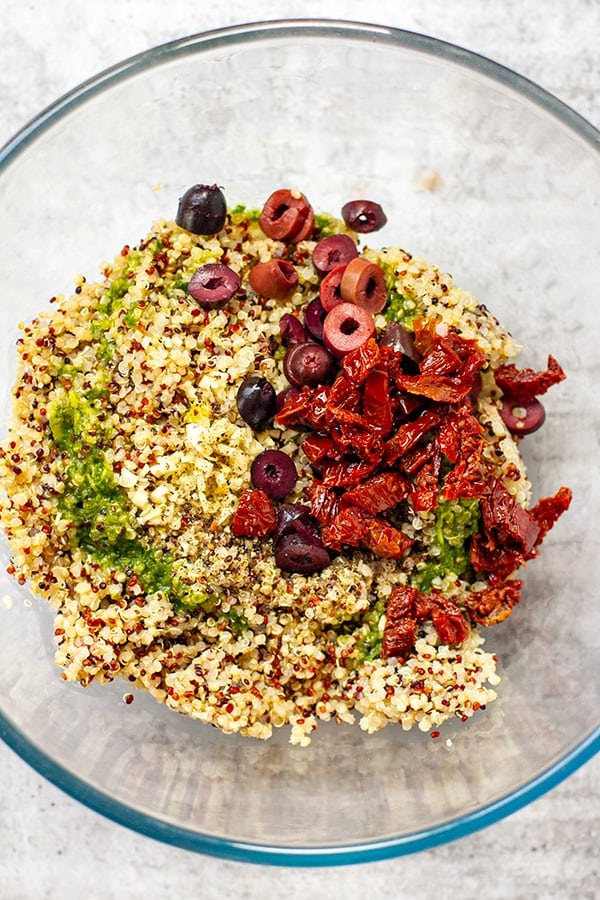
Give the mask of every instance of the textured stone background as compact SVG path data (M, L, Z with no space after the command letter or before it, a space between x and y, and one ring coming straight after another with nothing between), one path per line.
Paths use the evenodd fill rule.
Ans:
M590 900L598 896L600 821L600 762L596 759L540 800L491 827L452 844L406 858L339 869L276 869L225 862L173 849L121 828L73 801L32 771L5 746L0 744L0 897L4 900L145 898L202 898L220 900L340 898L410 898L416 900L531 898ZM97 0L92 5L65 0L2 0L0 35L0 145L43 107L94 73L130 55L164 41L222 25L285 17L319 17L325 8L321 0L196 2L188 0ZM600 123L600 3L596 0L524 0L499 0L495 3L472 0L373 0L368 5L354 0L327 0L326 16L382 23L428 34L474 50L510 67L549 90L598 127Z

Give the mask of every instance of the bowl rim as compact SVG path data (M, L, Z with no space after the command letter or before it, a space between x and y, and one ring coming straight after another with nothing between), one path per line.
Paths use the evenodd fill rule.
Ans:
M93 787L48 756L0 711L0 738L40 775L81 803L111 820L144 835L184 849L236 861L286 866L330 866L378 861L427 849L458 839L494 823L522 808L559 784L600 751L600 726L589 733L580 743L526 784L474 811L429 828L398 837L336 846L276 846L212 837L164 821L136 810ZM162 64L179 56L266 39L319 37L352 39L383 44L435 57L471 70L509 88L548 112L600 154L600 131L583 117L553 95L527 78L480 54L431 36L388 26L336 19L290 18L247 23L207 31L170 41L141 52L103 70L64 94L36 115L0 148L0 176L30 143L74 108L101 92L131 76Z

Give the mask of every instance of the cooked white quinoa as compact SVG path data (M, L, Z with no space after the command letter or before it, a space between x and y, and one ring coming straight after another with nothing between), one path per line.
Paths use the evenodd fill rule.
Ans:
M283 254L283 245L264 236L254 217L242 209L229 213L226 227L217 237L197 237L169 221L159 221L137 248L124 247L113 263L103 266L103 280L91 284L81 277L72 296L52 298L50 309L22 327L12 421L3 446L0 474L4 488L0 516L12 553L10 572L55 608L56 659L65 679L87 685L120 677L178 711L231 732L267 739L275 726L291 725L291 743L307 745L318 720L356 721L370 733L391 722L428 731L450 717L467 718L496 697L496 657L482 649L483 639L475 627L460 647L442 645L431 623L423 625L414 651L404 664L365 655L364 640L383 631L385 602L395 585L407 584L418 559L410 552L403 561L381 560L367 552L347 551L316 575L283 574L275 565L270 541L234 537L229 526L241 492L250 486L251 461L265 448L279 447L293 456L301 476L292 500L302 500L309 464L299 447L303 434L274 427L256 436L237 414L236 389L250 374L264 375L278 391L288 385L282 371L278 322L283 314L317 296L319 278L311 263L312 241L299 243L294 258L300 285L286 302L257 298L244 277L252 263ZM78 544L63 502L68 454L56 444L48 419L64 404L85 418L88 441L97 433L105 465L126 508L134 537L170 564L174 581L218 598L192 614L175 610L167 589L145 594L135 574L107 563ZM508 334L480 303L434 266L398 248L361 252L386 268L393 290L404 298L404 312L435 316L477 343L490 362L479 401L479 417L486 428L488 456L517 500L525 506L531 494L518 449L499 416L492 369L513 357L517 349ZM205 313L187 293L187 282L200 264L223 261L241 275L245 289L222 310ZM426 546L434 533L434 516L430 512L410 515L402 530ZM435 589L455 599L463 592L487 586L450 575L434 580ZM342 222L322 216L323 233L347 230Z

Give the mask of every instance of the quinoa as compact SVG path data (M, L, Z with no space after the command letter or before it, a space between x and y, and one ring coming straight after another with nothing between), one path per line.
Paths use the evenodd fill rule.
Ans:
M319 276L310 259L315 240L300 241L291 258L300 276L295 293L285 301L264 300L250 288L246 275L254 262L284 255L285 245L264 236L253 214L241 208L228 214L225 228L215 237L194 236L171 221L160 220L136 247L125 246L94 283L80 276L73 295L54 297L50 308L21 328L12 418L0 454L1 499L0 520L12 552L9 572L55 609L56 661L65 680L86 685L123 678L129 689L143 688L171 708L227 732L268 739L274 727L291 726L291 743L307 746L319 719L353 723L372 733L391 722L428 731L452 716L464 720L496 698L496 657L483 649L484 640L474 624L461 646L444 645L430 622L423 625L413 652L404 662L380 658L377 651L385 623L385 604L395 586L408 584L422 560L414 551L398 562L353 549L342 553L315 575L287 574L277 568L269 541L234 536L230 525L241 494L249 486L251 461L264 449L281 448L294 459L300 477L290 501L301 502L311 474L298 431L273 426L256 435L240 417L236 405L236 389L250 375L265 376L278 392L288 386L282 368L279 320L318 295ZM516 355L514 340L484 307L434 266L400 248L361 251L384 269L396 318L410 325L415 316L430 317L476 343L488 360L477 408L486 432L486 454L518 503L526 507L532 492L517 445L500 418L493 369ZM192 275L202 264L224 262L241 276L243 287L222 310L201 310L186 289ZM433 512L410 513L401 528L423 548L436 544ZM486 586L472 575L434 574L433 585L441 595L454 597ZM69 500L92 472L107 494L92 511ZM102 532L114 527L122 538L122 556L100 552ZM321 216L322 234L348 231L343 221Z

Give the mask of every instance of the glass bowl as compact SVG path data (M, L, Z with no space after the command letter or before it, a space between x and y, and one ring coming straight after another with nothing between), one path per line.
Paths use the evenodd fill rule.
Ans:
M548 396L545 431L522 446L538 495L552 494L562 483L573 488L574 503L546 540L542 557L528 564L524 599L510 619L486 633L486 648L498 654L502 681L498 700L465 724L448 722L437 739L391 726L369 737L356 726L321 725L308 750L290 746L282 730L266 743L220 733L176 714L140 694L133 705L123 703L124 682L87 690L64 683L53 663L52 614L47 606L2 574L0 697L0 734L24 760L74 797L120 823L174 845L240 860L305 865L367 861L411 852L453 839L497 820L539 796L591 757L599 745L597 664L600 633L596 564L600 554L600 408L597 398L600 309L597 300L597 263L600 256L600 135L588 123L538 87L482 57L424 36L368 25L300 20L243 26L180 40L135 57L87 82L41 114L0 153L0 242L3 252L0 334L2 345L2 431L5 427L14 372L17 322L34 316L54 293L70 290L76 272L97 278L100 262L144 235L155 217L174 215L178 198L193 182L220 183L231 201L258 207L277 186L297 186L322 210L337 211L349 197L368 196L383 203L389 220L376 243L395 243L438 264L491 309L526 348L521 364L543 367L550 351L560 359L569 377ZM2 543L3 572L10 557Z

